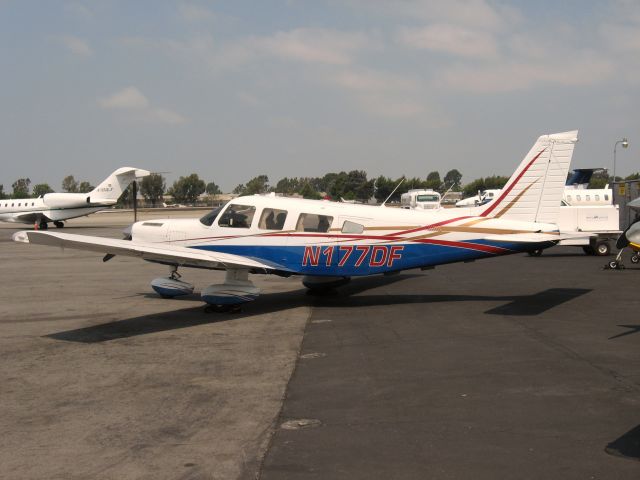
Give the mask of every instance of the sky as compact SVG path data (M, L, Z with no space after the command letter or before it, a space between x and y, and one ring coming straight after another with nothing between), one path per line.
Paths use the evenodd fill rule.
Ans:
M0 0L0 183L8 190L15 179L28 176L33 184L47 182L57 191L66 174L96 184L119 166L134 166L165 174L169 184L179 176L194 173L228 191L255 176L266 173L273 185L284 176L319 176L332 171L366 170L370 176L419 176L458 168L465 183L489 174L510 175L540 134L580 129L580 139L573 158L573 167L612 166L615 141L628 137L629 149L617 148L617 175L640 171L640 2L636 0L587 1L405 0L124 1L56 1Z

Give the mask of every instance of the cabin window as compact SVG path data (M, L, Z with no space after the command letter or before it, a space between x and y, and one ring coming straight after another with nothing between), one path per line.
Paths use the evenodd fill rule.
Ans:
M362 234L364 231L364 226L360 224L346 220L343 224L343 226L341 232L344 234Z
M296 231L313 232L328 232L334 217L329 216L305 213L301 213L296 224Z
M12 203L11 206L14 207L14 203Z
M579 195L577 195L576 198L577 201L581 201L581 196Z
M221 211L224 207L224 205L221 206L216 208L202 217L201 216L200 221L203 225L207 226L211 226Z
M255 212L255 206L251 206L236 204L231 204L224 212L221 216L218 225L220 226L232 228L250 228Z
M571 202L572 198L571 195L568 195L567 197L567 201L570 202Z
M18 207L21 207L21 203L18 203Z
M598 201L600 200L600 197L597 193L595 196L595 200Z
M259 229L266 230L282 230L287 216L287 211L283 210L269 208L265 208L262 213L258 226Z
M608 194L604 194L604 198L607 202L609 200L609 196Z
M590 201L591 200L590 195L586 195L586 201Z

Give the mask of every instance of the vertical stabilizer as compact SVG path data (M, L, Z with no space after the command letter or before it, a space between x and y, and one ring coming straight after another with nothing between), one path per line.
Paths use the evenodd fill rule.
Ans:
M578 130L540 136L534 145L500 193L498 198L482 209L480 215L487 217L496 217L529 222L548 223L556 223L558 218L566 180L578 134Z
M109 200L117 200L126 188L137 178L146 176L150 174L150 171L139 169L132 167L121 167L115 171L89 194L92 201Z

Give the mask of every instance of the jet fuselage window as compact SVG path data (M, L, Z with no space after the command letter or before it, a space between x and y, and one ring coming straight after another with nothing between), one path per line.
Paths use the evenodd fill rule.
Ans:
M577 201L581 201L581 196L579 195L577 195L576 198Z
M256 210L255 206L251 206L235 204L231 204L224 212L221 216L218 222L218 226L233 228L250 228Z
M214 209L210 212L200 218L200 222L204 225L207 226L211 226L221 211L224 207L224 205Z
M606 194L605 193L604 198L607 202L609 199L609 198L608 194Z
M296 231L313 232L328 232L334 217L315 214L301 213L296 224Z
M590 195L586 195L586 201L590 201L591 200Z
M598 194L595 195L595 200L598 201L600 200L600 198Z
M259 221L258 228L264 230L282 230L287 216L287 211L283 210L269 208L265 208L262 213Z

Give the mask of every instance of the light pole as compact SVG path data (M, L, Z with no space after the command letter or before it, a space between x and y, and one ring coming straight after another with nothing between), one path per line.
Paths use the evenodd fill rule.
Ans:
M622 144L623 149L624 148L628 148L629 144L627 138L623 138L623 139L616 142L614 146L613 167L613 180L615 183L616 179L616 147L617 149L618 144Z

